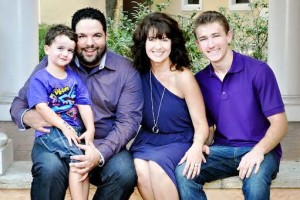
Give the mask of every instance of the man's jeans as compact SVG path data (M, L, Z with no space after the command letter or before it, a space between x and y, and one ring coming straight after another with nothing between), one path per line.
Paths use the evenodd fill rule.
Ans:
M211 146L210 149L210 153L206 160L207 162L202 164L201 168L201 172L199 176L193 179L188 179L184 176L182 174L185 164L180 165L176 169L176 177L181 200L190 200L194 199L201 200L206 200L207 198L203 190L203 186L206 182L210 182L216 180L238 175L239 171L237 169L242 157L252 149L252 147L239 147L217 146ZM270 199L270 190L271 180L276 177L279 167L279 163L276 157L275 153L271 152L266 154L263 161L257 174L254 173L255 167L249 178L244 178L242 190L246 200L266 200Z
M35 142L32 151L32 158L33 164L32 169L33 181L31 187L31 200L64 200L65 194L68 187L68 178L69 168L68 163L61 159L57 154L49 152L45 147ZM95 200L99 199L104 200L117 200L128 199L132 193L136 182L136 174L132 158L127 150L123 150L109 159L102 168L96 167L90 174L90 182L98 187L93 199Z

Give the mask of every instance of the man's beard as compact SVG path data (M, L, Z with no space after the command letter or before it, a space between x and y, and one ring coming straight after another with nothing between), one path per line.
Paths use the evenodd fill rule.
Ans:
M99 47L97 50L97 52L94 58L95 59L89 60L87 60L84 56L82 52L82 49L81 51L77 51L77 56L80 63L84 66L88 67L92 67L96 66L100 64L100 60L101 60L106 51L106 45L103 49L103 51L99 51Z

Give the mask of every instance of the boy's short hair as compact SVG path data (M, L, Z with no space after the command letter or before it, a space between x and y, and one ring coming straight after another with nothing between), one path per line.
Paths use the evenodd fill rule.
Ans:
M70 40L75 41L73 42L77 43L77 36L75 32L69 27L65 25L61 24L57 24L59 25L55 25L51 27L50 27L46 34L45 39L45 45L46 45L50 46L53 42L57 36L61 36L64 35L70 38Z
M219 12L215 11L206 11L202 13L195 19L194 24L194 33L195 37L197 37L196 32L196 30L199 26L207 24L211 24L212 23L217 22L223 27L225 32L226 32L227 34L230 29L230 27L227 19L224 15Z

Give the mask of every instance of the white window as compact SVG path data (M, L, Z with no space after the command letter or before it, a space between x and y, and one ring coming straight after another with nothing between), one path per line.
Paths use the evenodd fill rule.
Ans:
M229 4L228 6L230 10L250 10L250 8L249 3L253 0L229 0Z
M202 0L182 0L182 10L185 11L200 10L202 10Z

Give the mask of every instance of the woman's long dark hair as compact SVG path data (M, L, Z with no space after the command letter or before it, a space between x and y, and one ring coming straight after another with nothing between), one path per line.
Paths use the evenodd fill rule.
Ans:
M184 67L190 68L191 64L185 44L186 42L184 38L183 33L178 24L173 18L166 14L158 12L154 12L144 17L144 18L138 25L133 35L133 46L131 47L134 65L136 69L142 73L150 71L151 65L150 60L146 53L145 47L146 41L150 31L154 31L157 35L154 37L161 39L164 35L171 40L171 49L170 58L172 63L176 68L176 70L183 70L183 66Z

